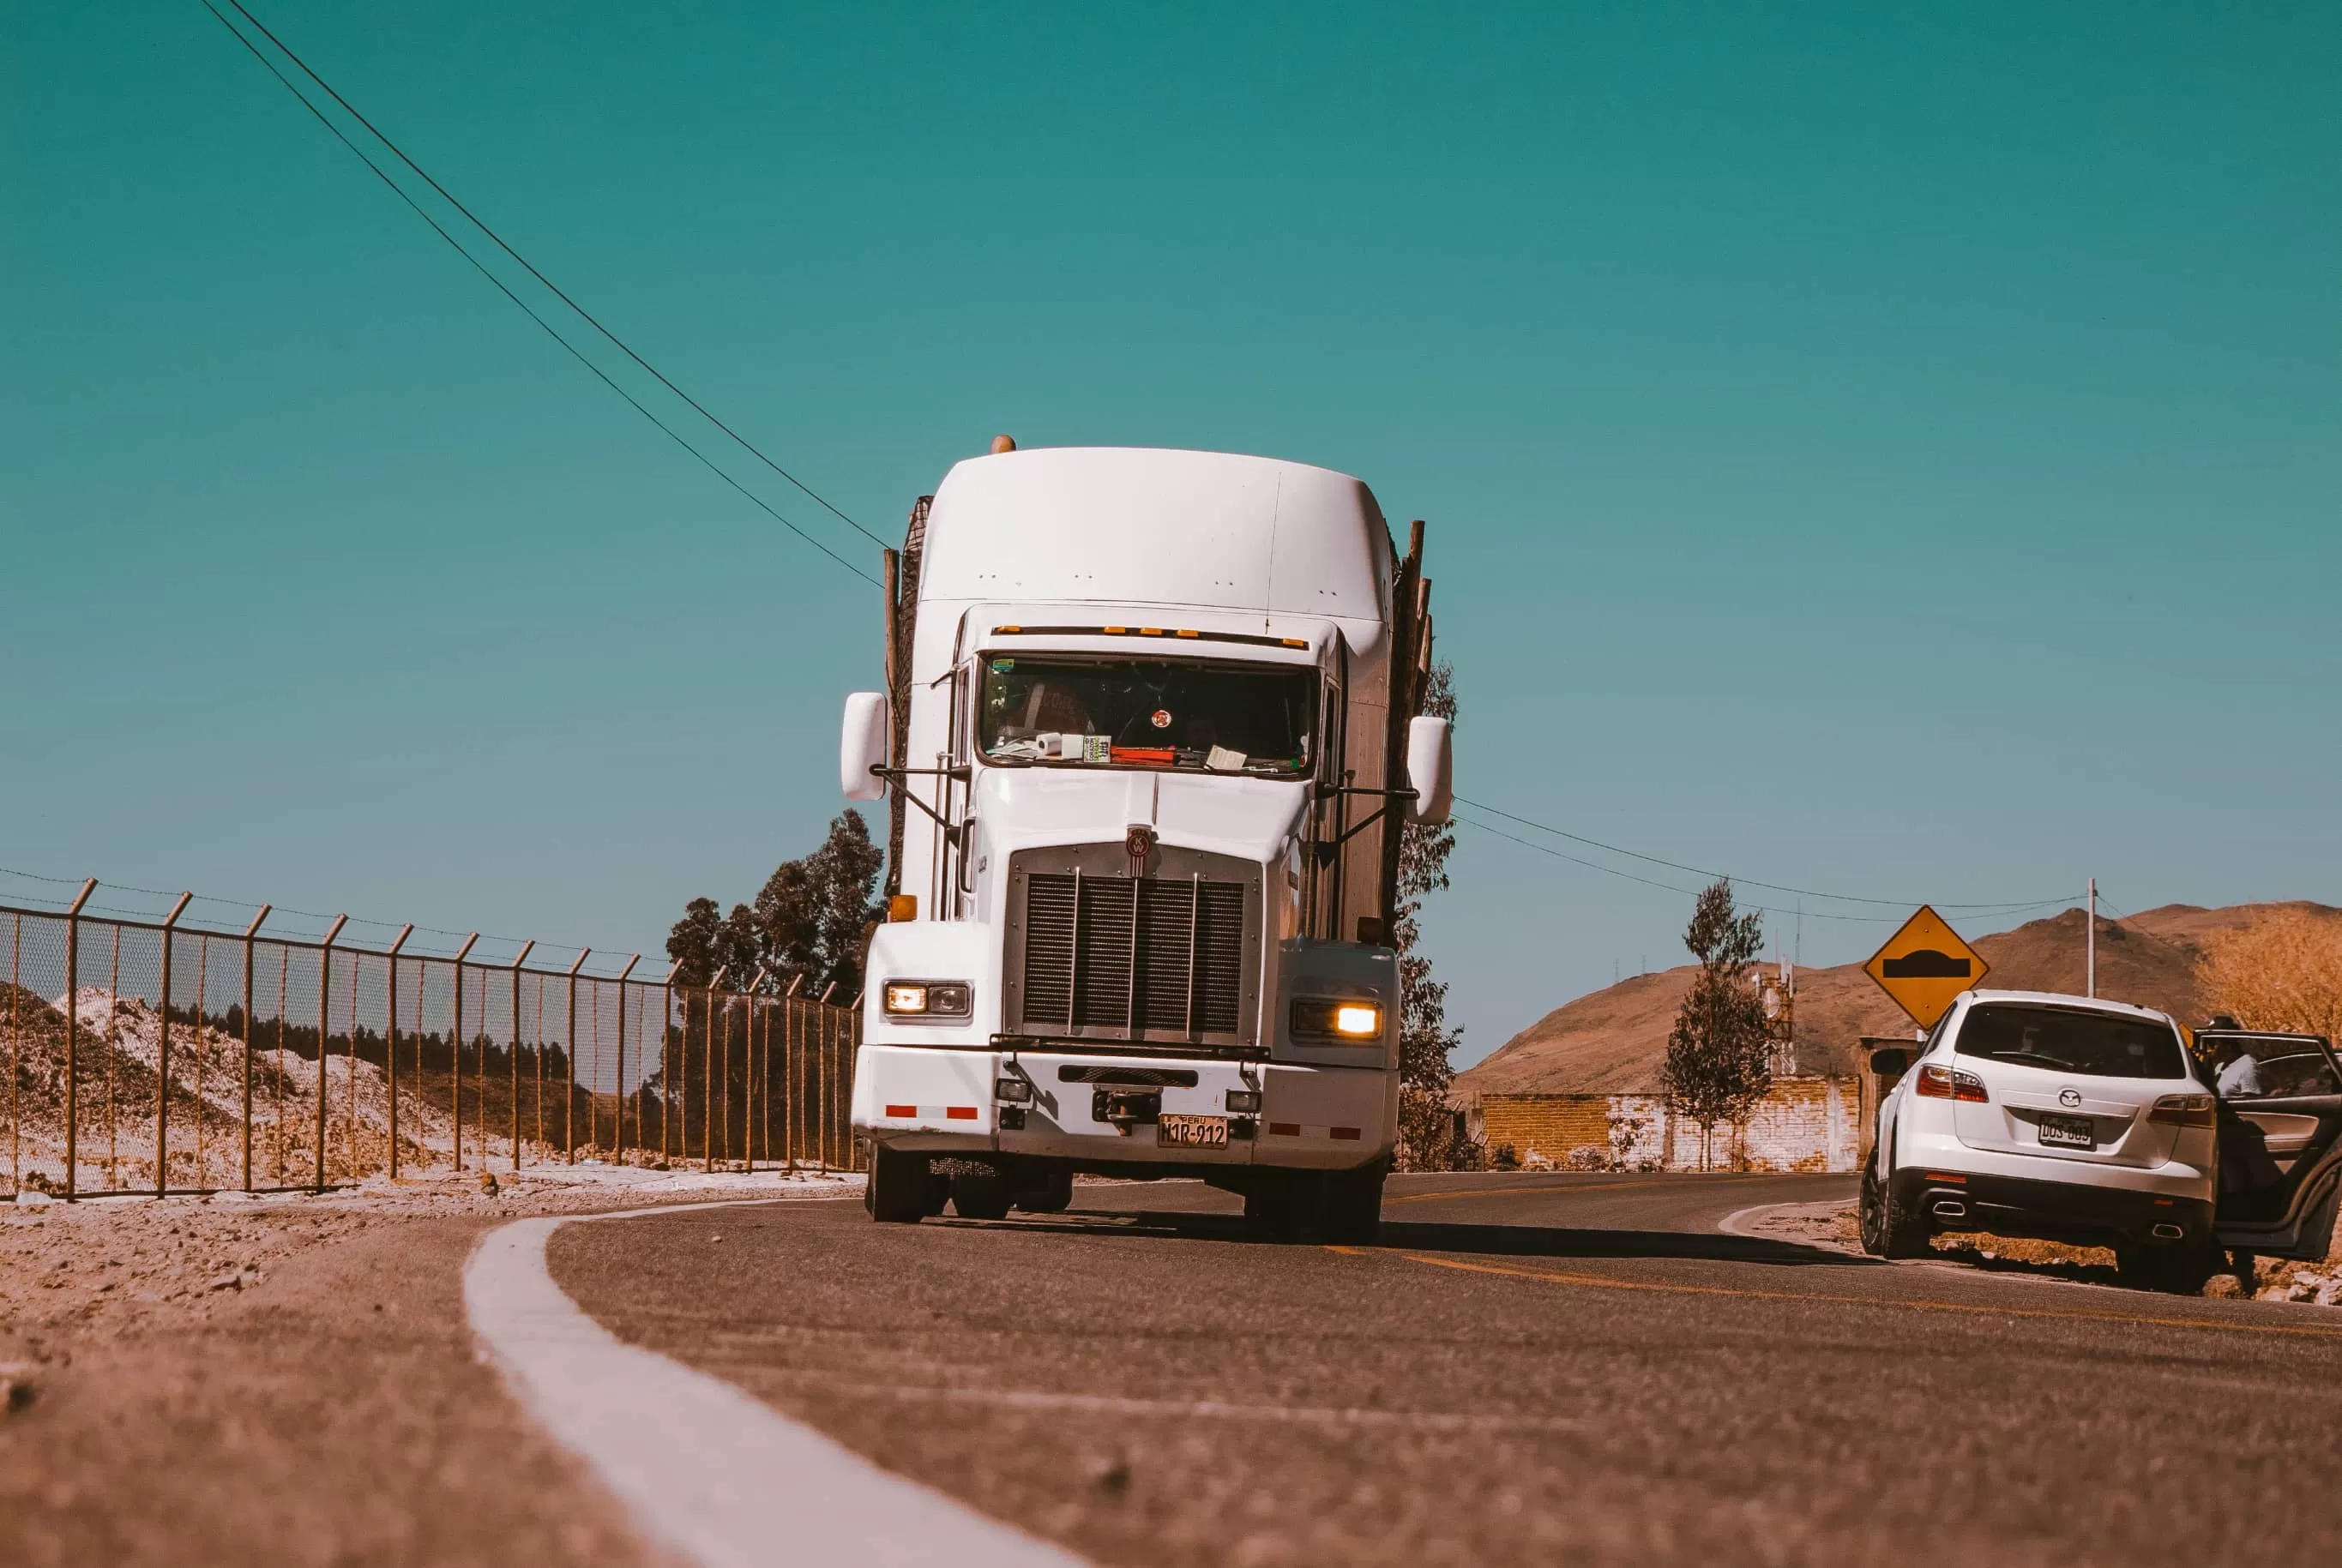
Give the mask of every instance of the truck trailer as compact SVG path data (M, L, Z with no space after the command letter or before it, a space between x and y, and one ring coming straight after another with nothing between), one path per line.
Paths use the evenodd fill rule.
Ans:
M1447 721L1423 714L1432 642L1420 522L1399 552L1372 492L1356 477L1298 463L1218 453L1118 448L1012 449L960 462L912 512L904 550L886 553L886 689L846 699L840 782L848 799L889 803L886 917L870 942L850 1114L868 1157L867 1208L880 1221L1063 1211L1076 1174L1196 1178L1240 1195L1256 1225L1349 1242L1372 1237L1396 1145L1400 970L1392 943L1402 825L1445 822L1452 792Z

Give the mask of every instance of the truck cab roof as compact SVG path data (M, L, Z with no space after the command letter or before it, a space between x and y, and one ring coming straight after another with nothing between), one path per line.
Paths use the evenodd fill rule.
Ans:
M1308 464L1241 454L1149 448L1074 447L1024 450L964 460L945 477L929 511L918 587L920 602L1155 604L1380 624L1388 621L1392 550L1386 521L1369 488L1354 477Z

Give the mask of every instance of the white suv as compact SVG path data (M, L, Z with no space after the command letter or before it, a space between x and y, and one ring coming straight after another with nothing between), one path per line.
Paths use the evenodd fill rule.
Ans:
M1984 1230L1998 1234L2112 1246L2125 1281L2151 1288L2196 1291L2223 1261L2216 1227L2217 1106L2171 1018L2160 1012L2096 999L2043 993L1977 991L1960 996L1880 1105L1876 1146L1862 1177L1860 1215L1864 1249L1887 1258L1923 1254L1936 1231Z

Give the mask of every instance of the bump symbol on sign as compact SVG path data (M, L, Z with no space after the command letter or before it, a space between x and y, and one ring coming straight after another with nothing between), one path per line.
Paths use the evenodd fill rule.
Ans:
M1930 907L1922 906L1864 966L1866 972L1924 1029L1938 1022L1960 994L1974 987L1987 972L1986 962Z
M1898 958L1887 959L1881 966L1886 978L1968 978L1972 966L1970 959L1955 958L1933 949L1922 948Z

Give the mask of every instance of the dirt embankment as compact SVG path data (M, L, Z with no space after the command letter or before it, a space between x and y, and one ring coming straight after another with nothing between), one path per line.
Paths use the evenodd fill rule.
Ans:
M148 1001L92 986L76 992L73 1063L77 1116L76 1181L83 1193L149 1190L155 1183L154 1133L165 1036L160 1015ZM67 1015L61 1004L0 982L0 1195L12 1194L16 1184L50 1193L64 1191ZM194 1023L175 1010L169 1031L169 1185L185 1189L240 1184L247 1061L242 1038L215 1023ZM495 1160L509 1160L515 1108L525 1159L536 1163L557 1157L567 1143L596 1154L616 1139L618 1097L571 1086L565 1112L558 1061L552 1084L539 1081L536 1063L523 1054L515 1098L511 1060L500 1054L483 1080L468 1054L462 1094L465 1162L476 1165L484 1144ZM270 1042L282 1037L265 1019L256 1028L250 1060L254 1183L265 1187L308 1182L315 1169L320 1066L315 1056ZM390 1138L390 1082L382 1061L349 1054L339 1038L324 1063L325 1180L347 1183L386 1168ZM444 1065L425 1074L415 1065L410 1042L402 1048L398 1090L398 1140L402 1167L416 1171L452 1161L454 1088ZM638 1144L660 1138L655 1107L648 1126L638 1125L644 1108L630 1099L627 1109L630 1157L649 1161Z
M1466 1099L1486 1093L1646 1093L1656 1090L1668 1031L1695 971L1688 965L1622 982L1558 1007L1456 1079L1456 1091ZM2261 913L2287 907L2342 920L2342 911L2314 904L2237 905L2213 910L2175 904L2118 922L2100 919L2097 933L2097 990L2102 996L2162 1009L2193 1024L2206 1016L2193 971L2202 939L2213 931L2241 926ZM1808 1073L1851 1074L1862 1035L1909 1034L1909 1021L1855 964L1798 972L1797 1039L1800 1067ZM2085 989L2086 915L2070 911L1973 941L1990 968L1984 984L1997 988L2077 993Z
M476 1175L312 1196L127 1198L0 1204L0 1562L36 1568L67 1564L573 1563L621 1568L655 1562L603 1492L528 1423L475 1351L461 1297L461 1264L479 1233L510 1217L741 1196L855 1192L855 1179L665 1174L606 1166L564 1177L500 1174L491 1193Z

